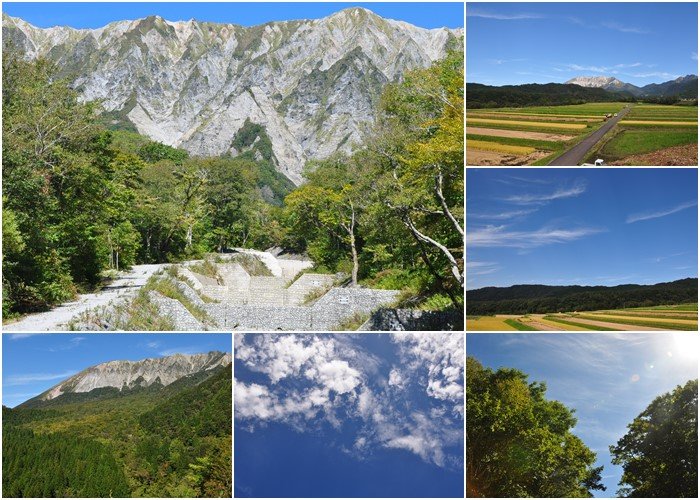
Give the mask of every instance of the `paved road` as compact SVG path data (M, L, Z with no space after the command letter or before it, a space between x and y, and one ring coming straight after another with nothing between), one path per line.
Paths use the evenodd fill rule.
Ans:
M76 301L65 303L48 311L29 315L16 322L1 326L3 332L37 332L66 330L66 324L75 316L90 309L108 304L112 300L135 295L151 276L163 267L163 264L150 264L148 265L137 265L128 271L123 271L107 286L95 293L80 295Z
M569 150L564 153L560 156L548 164L552 166L576 166L580 164L588 153L602 138L630 109L628 106L618 113L618 116L609 120L601 127Z

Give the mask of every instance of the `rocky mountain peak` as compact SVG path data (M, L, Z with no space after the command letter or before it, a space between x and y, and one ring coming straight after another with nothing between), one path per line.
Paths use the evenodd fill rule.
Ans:
M118 360L105 362L88 368L56 385L39 396L38 400L50 400L67 393L86 393L95 389L112 387L121 390L125 388L146 387L156 384L166 386L184 377L230 364L232 360L231 354L218 351L212 351L207 353L197 354L174 354L166 357L148 358L138 361Z
M55 61L87 101L99 100L104 110L120 117L120 122L157 141L186 149L195 156L237 155L231 141L247 121L263 127L272 144L275 168L297 184L301 182L301 173L306 160L326 157L339 150L347 151L362 140L366 124L373 120L382 88L389 82L399 80L406 71L426 67L446 54L449 48L458 46L463 30L419 28L408 23L385 19L366 9L353 6L322 19L274 22L252 27L196 21L168 21L156 15L133 21L118 21L98 29L81 30L65 27L42 29L13 17L3 16L3 41L26 58L46 57Z

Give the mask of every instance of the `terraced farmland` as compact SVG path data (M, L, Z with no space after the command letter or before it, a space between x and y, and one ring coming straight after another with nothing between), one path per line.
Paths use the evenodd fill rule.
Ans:
M604 115L617 113L625 107L626 103L589 103L578 105L530 107L526 108L498 108L467 110L467 165L546 165L553 159L576 144L586 136L600 127L605 122Z
M694 106L640 104L633 107L630 113L604 138L588 157L588 161L598 158L604 159L608 165L697 165L698 157L698 135L697 131L698 119L698 107Z
M519 315L504 315L473 317L467 317L467 331L500 331L523 330L554 331L666 331L670 330L697 331L698 327L698 317L697 304L684 304L677 305L642 308L562 313Z

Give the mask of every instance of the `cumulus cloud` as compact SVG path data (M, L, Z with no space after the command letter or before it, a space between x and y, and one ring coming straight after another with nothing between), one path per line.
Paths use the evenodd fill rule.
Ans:
M324 422L340 430L345 419L352 419L358 424L356 436L341 449L362 458L371 453L373 447L404 449L437 466L457 466L461 459L460 453L448 459L444 447L460 445L462 438L462 414L453 407L463 405L463 381L464 351L462 335L456 334L411 333L386 336L387 341L398 347L398 363L381 360L362 348L366 336L338 335L260 334L236 335L234 358L249 371L265 375L265 382L256 377L255 382L240 380L241 371L237 371L234 387L234 409L236 421L244 421L250 430L269 421L283 422L300 431L326 429ZM423 394L423 404L415 405L415 391Z

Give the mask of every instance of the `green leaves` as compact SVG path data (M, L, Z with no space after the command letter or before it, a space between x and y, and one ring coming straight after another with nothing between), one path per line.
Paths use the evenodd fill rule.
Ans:
M475 497L590 497L592 489L605 489L600 483L601 468L594 468L595 454L577 437L570 432L576 422L572 411L557 401L548 401L545 397L546 386L541 383L527 383L527 375L515 369L500 369L496 371L483 367L475 358L468 357L466 370L467 424L467 495Z
M613 457L612 463L622 466L624 470L618 494L629 497L679 497L697 498L697 464L698 440L697 429L698 407L698 380L690 380L683 386L678 386L671 392L659 396L637 417L628 426L628 433L609 449Z

